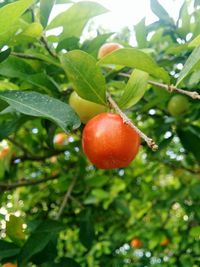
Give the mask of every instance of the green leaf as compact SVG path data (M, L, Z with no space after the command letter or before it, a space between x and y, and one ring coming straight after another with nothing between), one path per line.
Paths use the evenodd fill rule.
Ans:
M7 60L7 58L10 54L11 53L11 49L9 48L4 51L0 52L0 63L4 61L6 58Z
M19 257L19 264L23 264L27 262L31 259L31 257L38 253L42 251L52 239L53 238L57 235L59 231L63 230L63 225L58 222L54 221L45 221L40 224L30 236L25 243L21 250Z
M105 80L102 74L100 68L96 64L96 62L94 58L88 54L82 51L75 50L65 54L61 57L61 61L64 69L69 79L73 83L75 91L77 91L78 95L87 100L97 103L102 104L106 104L106 97L105 93L106 87Z
M176 85L177 86L181 83L186 76L189 75L197 63L199 62L200 58L200 46L199 46L195 48L185 63L183 68L179 74L179 75Z
M115 64L123 66L125 66L138 69L146 72L168 83L170 79L168 73L162 68L158 66L151 56L140 50L135 48L123 48L116 50L103 58L97 63L100 64Z
M80 266L74 259L70 258L63 258L58 262L60 263L55 263L49 262L44 264L43 263L41 267L80 267Z
M55 1L56 0L47 0L49 1L44 0L40 0L40 21L44 28L45 27L47 26L49 16L54 5Z
M188 47L196 47L200 45L200 34L194 38L188 45Z
M79 40L80 42L79 38L75 37L70 37L68 38L67 38L63 40L60 42L59 43L56 49L57 52L62 51L60 50L64 49L68 51L74 50L79 48Z
M94 225L92 221L92 216L88 214L83 218L82 218L80 227L79 238L82 244L89 250L92 246L95 237L94 226Z
M200 144L200 128L196 126L192 126L192 125L184 129L178 130L177 132L182 144L185 149L193 154L198 161L200 162L200 153L199 146L196 144Z
M178 28L178 33L185 38L188 33L190 32L190 21L191 17L189 13L189 5L188 7L189 3L186 1L185 1L182 6L179 13L179 20L177 21L181 22L181 26L182 27Z
M190 231L190 235L193 237L199 237L200 235L200 226L194 226L196 227L192 227Z
M160 3L156 0L151 0L150 3L151 5L151 9L156 16L161 20L166 22L170 24L173 24L173 20L172 20L167 12Z
M86 2L80 2L73 5L68 9L60 14L54 18L52 22L48 25L47 29L50 29L55 28L61 26L63 27L63 31L61 35L60 36L60 40L62 40L68 37L80 37L81 34L85 26L89 19L93 17L104 13L108 10L99 4L94 2L84 1Z
M132 73L130 78L126 86L123 94L121 98L120 97L119 105L124 108L128 108L132 106L138 102L143 96L147 88L149 75L145 72L138 70L134 70Z
M2 240L0 240L0 261L5 258L15 256L19 253L20 250L19 247L18 247L12 243Z
M13 242L20 245L25 238L25 235L23 231L23 220L19 217L13 216L15 215L10 215L9 220L6 224L6 233Z
M143 18L139 23L134 26L135 33L137 42L139 48L143 48L147 47L147 33L145 23L145 18Z
M113 33L108 33L106 34L98 35L97 37L91 40L86 40L83 44L81 48L83 50L96 58L97 58L98 53L99 49Z
M18 19L34 1L35 0L22 0L18 1L13 2L15 3L8 4L1 8L0 11L0 39L2 38L1 35L5 34L15 23Z
M54 98L36 92L10 91L4 91L0 93L0 98L6 102L17 111L27 115L39 117L46 118L52 121L62 128L65 131L78 128L80 125L80 121L78 117L70 106Z

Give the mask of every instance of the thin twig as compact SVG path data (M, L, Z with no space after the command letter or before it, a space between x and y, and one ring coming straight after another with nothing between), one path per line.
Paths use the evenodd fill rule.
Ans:
M56 220L60 220L59 219L63 212L65 207L66 207L67 204L69 199L70 199L71 194L73 189L75 185L77 180L77 176L74 176L74 177L64 197L61 205L57 215L56 218Z
M35 60L42 61L44 60L39 57L28 54L21 53L15 52L11 52L11 55L22 58L27 59Z
M154 141L150 138L146 136L143 132L136 127L133 123L122 111L118 106L115 101L114 101L109 93L107 93L107 97L109 104L110 102L111 108L112 106L121 117L123 120L123 122L127 124L132 128L139 134L142 139L144 139L148 146L154 151L158 149L158 147Z
M200 101L200 94L197 93L199 92L193 91L188 91L178 88L177 87L173 85L169 85L154 81L150 80L147 82L150 84L158 87L164 89L170 93L176 92L182 94L186 95L194 99L199 99ZM123 77L128 77L129 79L130 75L131 74L125 73L120 72L117 74Z
M14 183L0 183L0 190L1 192L4 191L12 190L16 188L21 187L31 186L46 182L48 181L57 179L59 176L59 174L57 174L57 175L44 178L36 180L35 179L33 180L22 179L18 182Z
M28 155L32 155L31 154L28 150L28 149L25 148L22 144L10 137L7 137L5 138L16 146L28 156Z
M200 101L200 94L199 96L198 92L194 91L188 91L175 87L177 86L172 85L168 85L153 81L150 81L149 79L148 83L152 85L154 85L160 88L164 89L169 92L171 93L175 92L186 95L194 99L199 99Z
M48 43L45 37L43 35L41 38L41 41L44 45L49 54L55 58L57 58L57 55L53 52L55 51L52 51L48 44Z

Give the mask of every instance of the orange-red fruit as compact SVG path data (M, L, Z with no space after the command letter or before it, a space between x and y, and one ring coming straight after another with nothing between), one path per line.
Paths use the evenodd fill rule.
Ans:
M163 240L162 240L160 244L162 246L167 246L170 242L171 241L167 238Z
M97 167L103 169L108 169L119 168L127 166L134 159L138 152L140 144L140 138L137 132L128 125L124 123L122 119L118 114L108 113L101 113L90 120L86 125L83 131L82 142L83 149L86 155L91 162Z
M142 241L141 243L140 239L136 238L132 240L130 244L131 246L135 248L139 248L142 247Z
M17 265L12 263L6 263L1 267L17 267Z
M103 45L102 45L99 50L98 54L98 58L100 59L107 55L108 54L114 51L115 50L122 48L124 47L118 43L107 43Z
M62 144L67 140L68 136L66 133L59 133L55 135L54 139L54 143L58 145L61 145Z
M0 152L0 159L6 157L9 152L10 152L10 148L8 147L3 148Z

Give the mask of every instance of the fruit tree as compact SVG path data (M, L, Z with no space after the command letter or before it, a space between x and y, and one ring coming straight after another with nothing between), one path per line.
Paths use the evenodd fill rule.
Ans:
M200 71L200 0L184 0L176 22L157 0L150 0L152 10L157 18L156 22L149 24L143 18L138 24L114 33L100 27L95 29L94 18L109 11L96 1L42 0L0 0L0 7L0 266L37 267L152 267L196 267L200 266ZM52 18L57 6L61 7L62 12ZM131 41L135 38L135 44Z

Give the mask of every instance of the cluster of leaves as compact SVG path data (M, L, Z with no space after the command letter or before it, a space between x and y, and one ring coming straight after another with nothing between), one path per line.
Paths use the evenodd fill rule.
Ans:
M158 21L150 25L145 25L145 18L134 27L138 48L132 48L129 43L133 30L115 34L98 30L93 38L85 40L83 32L89 31L87 24L90 19L107 11L103 6L93 2L73 3L67 0L39 0L20 0L18 1L1 1L0 6L0 138L7 140L11 149L8 156L0 162L1 219L0 262L17 262L19 266L90 266L199 266L200 261L199 254L200 222L199 203L200 121L200 103L196 100L190 100L190 108L186 115L175 118L168 113L167 104L171 96L168 92L151 84L148 80L177 85L191 91L200 89L200 73L199 56L200 52L199 1L185 1L176 23L156 0L151 1L152 11L158 16ZM121 109L125 110L142 131L156 140L160 149L155 153L144 145L135 161L128 168L105 171L96 169L88 162L82 152L81 145L81 133L83 128L77 115L67 103L72 87L83 98L106 106L106 89L112 94ZM98 49L108 40L120 42L125 48L116 51L97 61ZM60 14L48 23L54 4L69 4L67 10ZM68 141L62 146L55 146L53 139L56 133L63 131L68 132ZM130 240L136 236L142 240L143 247L136 250L130 247ZM47 30L62 27L62 32L58 35L46 35ZM165 237L170 241L166 248L160 245ZM36 26L40 23L44 29L43 33Z

